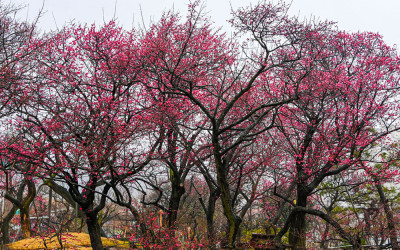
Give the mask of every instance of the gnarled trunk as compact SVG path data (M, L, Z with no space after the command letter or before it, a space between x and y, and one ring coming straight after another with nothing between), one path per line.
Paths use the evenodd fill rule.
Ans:
M293 246L296 249L306 249L306 213L301 211L296 211L293 215L290 222L289 237L289 244ZM298 184L297 185L297 196L296 205L299 206L306 208L307 204L307 199L308 195L307 194L304 190L304 184L300 183Z
M227 219L228 225L227 232L227 236L225 244L227 244L222 247L234 248L238 231L241 220L235 214L231 202L231 197L228 183L226 179L226 175L222 169L222 163L221 165L217 163L217 175L218 185L220 186L221 194L221 200L224 212L224 214Z
M21 227L23 238L27 238L31 237L31 225L29 213L30 207L30 205L33 201L36 196L36 188L35 184L32 180L28 179L25 179L23 184L20 187L18 192L17 197L15 197L7 193L5 194L5 198L11 202L15 205L20 209ZM28 192L26 197L22 198L23 191L25 187L25 184L28 188Z
M15 216L16 212L19 207L20 204L17 202L23 199L23 192L26 185L24 181L19 187L16 195L15 200L10 200L13 204L11 209L8 213L3 219L1 226L2 238L2 244L6 244L10 243L9 235L9 231L10 223L14 216ZM6 199L11 198L10 196L9 198L7 193L5 196Z
M33 201L36 196L36 188L35 183L31 180L26 180L26 182L28 189L28 193L24 200L23 200L21 208L20 206L21 223L21 227L24 239L25 238L30 238L31 236L31 231L30 210L30 205Z
M169 212L167 216L167 227L170 229L175 229L175 225L178 215L178 211L180 203L182 197L185 192L185 189L182 182L176 181L171 183L172 185L172 189L171 196L169 202L168 212Z
M229 218L228 221L227 244L225 247L232 249L235 249L236 241L238 234L241 222L241 219L237 216L233 214L233 219Z
M3 219L1 226L2 238L2 245L10 243L9 233L10 223L14 216L18 208L14 203L11 209L7 215Z
M91 243L91 247L95 250L104 250L103 245L101 239L101 233L100 226L98 222L98 212L86 212L86 223L88 228L88 232L90 237Z
M207 229L207 233L209 242L209 246L211 249L215 248L216 238L214 228L214 218L216 202L220 193L219 189L217 188L211 190L209 197L208 204L206 212Z
M27 209L20 209L21 225L21 229L23 237L24 238L30 238L31 236L31 225L29 212L29 208Z

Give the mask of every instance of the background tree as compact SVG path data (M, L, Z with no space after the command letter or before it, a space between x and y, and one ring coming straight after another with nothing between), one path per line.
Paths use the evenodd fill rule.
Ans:
M34 54L35 49L32 45L37 38L35 29L36 23L41 14L39 13L36 19L33 23L21 22L16 17L21 8L4 2L5 1L0 1L0 103L0 116L2 117L10 114L14 109L22 104L28 95L21 82L29 80L29 73L33 66L32 62L29 58Z

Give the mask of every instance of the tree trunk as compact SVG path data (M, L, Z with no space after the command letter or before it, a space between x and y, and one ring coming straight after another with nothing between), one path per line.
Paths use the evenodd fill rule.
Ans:
M298 212L295 212L290 222L289 237L289 244L293 246L296 249L306 249L306 213L301 211L296 211ZM296 205L302 207L306 208L307 204L307 196L306 192L302 191L304 190L303 183L302 185L301 183L297 185L297 196Z
M33 201L36 196L36 187L34 182L30 179L25 179L23 183L20 186L17 194L16 197L8 193L5 194L5 198L11 202L20 209L21 227L23 238L27 238L31 237L31 226L29 213L30 207L30 205ZM25 184L28 188L28 192L27 196L23 199L23 190L24 192Z
M175 229L175 225L178 215L178 211L180 203L181 198L185 192L185 189L183 185L184 184L179 181L178 181L171 183L172 185L172 189L171 196L169 202L168 212L167 219L167 225L168 229Z
M21 228L22 234L24 239L32 237L31 236L31 225L29 213L29 206L28 209L22 209L20 210L21 224Z
M237 216L233 215L233 221L232 219L228 219L228 228L227 243L226 247L231 249L235 249L236 241L238 234L241 221Z
M91 247L92 245L93 250L104 250L103 245L101 239L101 233L100 226L98 222L98 212L86 212L86 221L90 238L91 242Z
M20 208L21 224L22 233L24 238L30 238L31 236L31 231L30 210L30 205L33 201L36 196L36 188L35 183L31 180L25 180L26 183L28 188L28 193L24 200L23 200Z
M393 217L393 214L390 208L387 200L385 195L381 184L377 184L376 187L378 191L380 198L381 202L383 205L385 213L387 219L387 223L389 232L389 236L391 241L392 249L400 249L399 243L398 243L397 239L396 230Z
M14 216L15 216L16 212L19 207L20 203L17 201L21 201L23 198L23 192L26 185L24 181L19 187L17 193L15 197L16 203L13 199L9 200L12 204L13 204L11 209L8 214L4 217L1 225L2 239L2 244L6 244L10 243L9 236L9 229L10 223ZM5 196L5 200L6 199L10 198L6 192Z
M226 241L224 247L234 249L238 231L239 231L239 227L242 220L234 213L232 204L231 203L231 198L228 181L227 181L225 172L221 162L221 163L216 162L217 176L218 184L220 188L221 192L221 200L224 212L224 214L227 219L228 224Z
M10 243L9 232L10 223L14 216L18 208L18 206L14 204L13 205L11 209L7 215L3 219L1 226L2 238L2 245Z
M217 182L221 192L221 201L223 208L224 214L226 218L228 223L227 234L225 241L221 245L227 248L234 248L238 230L239 229L240 219L235 214L233 210L231 194L230 195L229 183L227 179L227 163L223 161L221 156L219 152L220 152L220 148L216 138L213 138L214 155L215 159L215 165L217 176Z
M207 228L207 232L209 243L209 245L210 249L215 249L216 237L214 229L214 218L216 202L220 194L220 192L218 188L216 188L211 190L209 197L207 209L206 214Z

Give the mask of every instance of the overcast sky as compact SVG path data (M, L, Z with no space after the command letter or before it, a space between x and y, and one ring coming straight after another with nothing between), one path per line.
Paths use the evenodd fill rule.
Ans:
M136 27L142 24L141 10L143 14L144 23L147 25L152 21L157 21L160 17L163 11L174 8L184 14L187 8L186 4L189 0L44 0L7 0L10 2L19 5L23 5L27 6L22 13L24 18L30 18L38 13L42 6L45 12L43 16L40 20L39 27L46 31L60 27L72 20L82 23L93 23L100 24L111 19L117 18L118 22L126 28ZM380 33L389 45L400 44L400 0L292 0L291 13L302 18L307 18L313 16L322 20L327 19L333 21L337 21L340 29L354 32L359 31L371 31ZM235 9L239 7L246 6L251 3L255 4L258 0L205 0L206 6L210 16L217 26L222 26L227 32L229 26L225 21L230 18L231 6Z

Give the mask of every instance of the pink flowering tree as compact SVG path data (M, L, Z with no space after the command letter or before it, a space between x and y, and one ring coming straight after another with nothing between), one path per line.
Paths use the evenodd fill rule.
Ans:
M317 40L313 45L323 57L313 62L315 71L309 74L299 87L302 96L291 105L283 108L278 120L280 125L278 129L283 139L283 144L289 154L286 163L287 169L293 173L292 181L296 184L295 204L288 199L292 204L293 208L280 235L281 236L289 229L289 242L296 247L305 247L306 237L306 213L319 216L336 227L342 237L349 241L353 246L358 247L359 239L345 234L339 226L326 214L309 206L310 197L324 180L330 176L339 175L345 176L356 169L363 153L374 144L381 141L399 128L396 102L394 102L399 82L398 75L400 62L393 49L385 45L380 36L372 33L361 33L351 34L333 30L327 34L316 34Z
M36 59L38 65L33 72L36 80L24 86L25 90L31 93L28 102L19 109L17 117L12 117L16 132L23 140L7 144L4 149L15 153L16 157L37 162L41 167L24 174L39 176L44 179L51 179L68 188L69 193L85 215L93 249L102 249L102 243L100 239L100 227L98 223L98 214L104 207L108 198L112 196L112 190L129 177L138 173L148 164L158 141L148 132L154 130L145 110L152 105L152 100L144 89L137 84L141 76L140 67L137 63L138 47L134 32L124 32L112 22L100 28L90 27L72 26L52 35L47 36L36 43L41 52ZM24 145L27 141L32 146L28 150Z
M234 247L241 220L234 210L232 187L228 177L237 158L235 156L240 146L254 140L261 134L273 128L277 117L278 110L283 106L299 98L298 91L300 84L313 69L313 59L317 57L318 51L311 51L306 48L313 44L313 33L326 30L329 24L324 23L313 25L307 25L286 16L286 9L280 5L260 5L251 10L238 10L232 22L238 32L250 32L254 35L249 43L258 45L258 49L252 51L245 45L243 53L248 55L247 59L241 60L239 49L222 35L211 29L208 19L204 17L195 2L190 7L186 21L181 22L179 17L173 14L164 16L159 23L152 27L141 42L147 56L146 61L149 78L146 85L163 93L172 93L188 100L200 110L201 114L196 118L205 120L203 128L208 131L208 141L212 149L212 158L217 176L217 182L221 192L221 200L228 223L227 242L228 247ZM268 26L269 31L261 29Z

